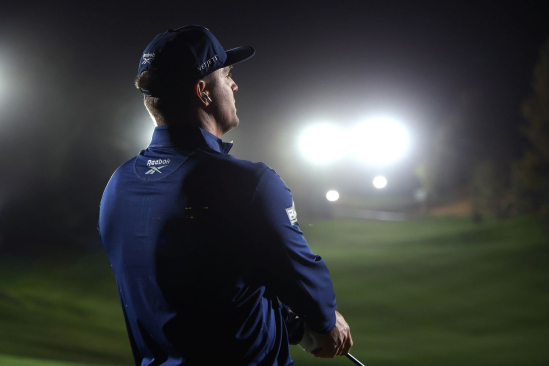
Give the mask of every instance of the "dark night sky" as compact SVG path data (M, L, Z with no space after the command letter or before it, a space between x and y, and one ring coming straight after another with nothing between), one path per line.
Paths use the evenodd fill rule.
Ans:
M465 124L456 138L479 145L493 146L495 151L505 150L508 158L519 156L525 144L517 130L521 123L520 104L529 94L531 77L539 49L549 34L549 8L544 1L490 2L392 2L342 1L325 3L318 1L217 3L213 1L145 2L37 2L2 3L0 15L0 141L7 153L13 180L3 179L0 204L40 189L45 192L62 188L70 193L86 192L95 209L102 190L113 170L146 146L153 125L143 107L140 94L132 86L141 52L158 32L188 24L203 24L214 33L226 49L241 45L256 47L256 57L235 68L234 77L239 87L236 97L241 125L224 139L236 141L232 154L240 158L265 162L275 168L291 187L299 187L306 165L296 148L297 136L304 127L318 120L329 120L346 127L373 113L385 113L399 117L412 133L413 147L408 157L391 169L409 177L417 163L429 154L428 143L433 132L453 114L460 113L464 99L475 101L475 118ZM357 171L360 167L350 164L345 169ZM342 167L325 168L335 172Z

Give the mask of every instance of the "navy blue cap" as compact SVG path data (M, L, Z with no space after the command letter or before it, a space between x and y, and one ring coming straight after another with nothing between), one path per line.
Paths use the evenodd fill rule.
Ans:
M141 89L142 93L148 96L158 97L164 92L174 91L192 82L196 81L221 68L247 60L255 54L255 50L249 46L242 46L225 51L217 39L207 28L197 25L190 25L176 29L167 31L156 36L144 51L139 63L138 75L145 71L152 71L158 78L163 90L155 90Z

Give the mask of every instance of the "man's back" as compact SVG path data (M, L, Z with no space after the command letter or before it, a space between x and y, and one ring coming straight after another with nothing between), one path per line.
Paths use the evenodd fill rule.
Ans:
M295 253L297 261L285 259L287 248L276 244L279 235L262 222L265 211L261 206L262 197L269 194L267 184L284 185L266 165L239 160L221 152L228 147L218 144L200 129L185 131L160 127L156 129L152 144L137 157L124 164L115 172L106 189L101 203L100 224L101 237L112 264L136 362L140 365L167 365L224 363L237 364L291 364L285 327L277 297L289 296L296 299L313 295L321 310L307 309L313 323L331 329L335 320L326 315L336 310L328 273L323 261L309 251L298 227L286 217L291 236L298 238ZM296 272L311 276L317 272L321 275L314 282L327 297L314 295L295 278L296 284L288 283L286 272ZM282 209L292 207L290 192L281 203Z

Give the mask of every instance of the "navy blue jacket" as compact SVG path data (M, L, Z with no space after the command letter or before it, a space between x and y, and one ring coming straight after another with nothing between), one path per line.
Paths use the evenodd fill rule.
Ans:
M102 242L112 264L135 361L139 365L292 365L285 322L286 305L306 320L311 329L321 333L329 332L335 324L336 302L329 272L321 257L311 253L298 225L290 191L276 173L264 164L240 160L228 155L231 145L201 129L157 127L148 148L118 168L108 183L101 201L99 227Z

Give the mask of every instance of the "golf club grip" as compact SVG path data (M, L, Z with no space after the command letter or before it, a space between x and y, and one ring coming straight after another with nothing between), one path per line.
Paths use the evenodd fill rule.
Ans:
M346 356L355 364L359 366L365 366L362 363L349 353L347 353Z

